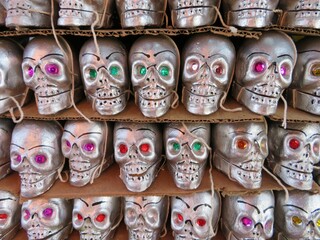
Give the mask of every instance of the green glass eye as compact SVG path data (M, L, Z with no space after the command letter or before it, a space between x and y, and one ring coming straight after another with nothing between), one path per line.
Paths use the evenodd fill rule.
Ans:
M91 79L96 79L97 75L97 71L96 70L92 68L92 69L89 70L89 75Z
M193 150L196 151L200 151L202 146L201 142L195 142L193 145Z
M173 150L178 151L180 150L180 144L178 142L174 142L173 144L172 142L172 146Z
M145 76L147 72L147 68L143 66L140 66L138 69L139 74L144 76L144 74Z
M111 66L109 69L109 71L112 76L115 76L119 75L120 69L119 67L115 66Z
M169 75L170 70L169 67L165 66L164 66L160 68L160 75L165 77Z

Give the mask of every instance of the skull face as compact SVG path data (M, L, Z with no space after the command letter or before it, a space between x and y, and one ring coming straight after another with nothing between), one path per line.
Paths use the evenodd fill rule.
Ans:
M305 38L307 39L300 40L297 44L298 57L296 65L294 69L293 80L288 91L288 96L289 104L294 107L311 113L313 114L320 115L320 59L320 48L318 43L320 39L316 38Z
M262 240L269 239L273 236L274 213L275 202L273 192L271 191L265 191L249 195L239 196L227 196L223 199L222 220L221 218L222 231L227 240L243 240L247 239Z
M3 4L7 10L7 16L5 22L7 27L42 27L47 28L51 27L51 1L47 0L43 1L44 0L1 0Z
M21 224L23 229L27 230L28 239L32 240L39 239L46 239L55 240L68 239L68 235L72 230L72 205L68 200L56 198L46 199L37 198L39 199L29 200L23 203L22 208Z
M11 172L10 163L10 145L12 134L13 128L14 126L12 121L8 119L0 119L0 139L1 143L0 148L0 179L4 178L7 174Z
M116 161L120 167L120 176L128 190L135 192L141 192L147 189L151 184L155 178L161 162L162 146L162 134L158 125L153 124L131 123L116 123L114 131L114 156Z
M149 240L155 240L160 238L161 233L164 228L168 213L168 203L169 205L168 197L164 196L135 196L131 197L125 197L125 213L124 220L129 232L129 240L138 240L142 239Z
M168 2L171 12L171 18L173 27L180 28L192 28L202 26L206 26L214 24L216 20L217 16L215 7L219 8L220 6L221 0L204 0L200 1L194 0L189 1L179 0L172 0Z
M81 94L79 91L80 79L78 79L78 66L73 56L73 62L71 62L71 56L66 57L64 53L70 53L70 47L66 41L62 38L58 39L64 51L61 50L55 40L52 36L38 36L31 40L27 45L24 51L22 66L24 82L28 86L34 91L39 114L53 114L72 106L72 99L73 97L76 103ZM68 70L72 68L72 63L74 67L74 80L72 77L72 73ZM72 85L74 85L75 95L72 96Z
M293 190L295 191L290 191L289 200L286 203L284 192L280 192L276 194L275 225L277 233L277 239L283 240L306 239L304 240L319 239L320 237L320 229L319 231L320 223L320 193L312 193L303 191Z
M80 67L87 98L92 104L93 109L102 115L114 115L124 110L127 103L127 96L126 92L129 88L128 68L127 61L127 53L123 44L119 40L112 38L99 38L97 40L101 57L97 56L96 52L97 50L93 39L86 42L83 46L80 52Z
M227 0L223 1L222 0L224 16L225 23L229 25L242 27L257 28L266 27L272 25L275 21L275 14L274 10L275 10L278 4L279 0Z
M94 0L96 1L88 0L58 0L60 9L59 11L58 26L91 26L97 19L98 16L98 21L96 25L99 28L108 28L112 26L112 13L113 9L114 1L110 0Z
M106 169L112 162L112 131L109 124L105 122L70 121L67 121L64 127L64 131L62 136L61 145L62 152L65 157L69 158L70 178L69 180L71 185L78 186L83 186L89 183L94 178L98 177L97 171L99 168Z
M293 70L296 60L296 49L293 41L289 36L281 32L270 31L263 33L259 40L250 39L246 39L244 43L238 51L236 66L235 80L233 83L232 91L233 97L243 104L253 112L263 115L270 115L275 113L278 105L279 98L281 97L282 93L291 83Z
M115 0L118 13L119 14L122 28L138 27L151 26L156 27L160 27L163 23L164 18L166 9L166 5L167 1L165 0Z
M74 228L80 232L80 240L104 240L113 239L113 235L115 228L121 219L121 199L118 197L93 197L91 198L87 198L75 199L74 202L72 217L72 221Z
M58 122L48 121L25 120L15 126L12 135L10 151L11 165L12 170L19 172L21 183L21 195L24 197L34 197L43 193L49 189L55 181L58 176L57 171L61 168L64 163L64 158L60 149L61 143L62 129Z
M212 137L214 152L213 164L221 171L227 175L232 180L237 182L246 188L253 189L261 187L262 179L262 168L265 158L268 156L267 129L266 123L258 122L238 122L236 123L221 123L214 125L212 135Z
M169 110L179 76L180 58L179 51L173 40L166 36L162 35L153 36L144 36L135 41L130 50L129 57L129 64L131 68L131 79L132 83L140 109L143 115L147 117L159 117L165 114Z
M209 154L208 146L210 145L210 124L191 124L171 123L165 127L164 134L164 143L166 150L167 161L171 175L172 176L177 187L184 189L196 189L200 184L202 179Z
M9 192L0 190L0 239L4 240L8 240L13 239L15 234L19 231L20 227L20 214L21 206L19 203L19 199Z
M23 51L22 47L16 43L12 41L5 39L0 39L0 53L1 57L0 68L0 113L7 112L9 109L17 107L15 102L11 99L14 98L18 102L21 107L24 103L28 90L27 86L24 84L21 67Z
M171 226L175 240L188 239L194 240L199 239L208 240L215 236L218 227L218 223L220 216L220 212L221 206L219 193L215 191L214 198L210 192L201 192L199 193L195 193L191 195L171 197Z
M185 45L182 54L183 75L182 78L184 97L182 100L187 110L193 114L206 115L210 114L218 110L218 107L224 92L227 92L231 82L235 64L235 49L231 41L227 37L219 36L209 33L204 33L206 34L193 35Z
M283 10L283 13L280 25L284 26L293 27L299 27L306 28L304 27L320 29L320 5L318 0L303 0L305 1L297 0L279 0L279 8Z
M280 177L288 185L301 190L308 190L312 188L313 178L312 174L313 172L313 166L319 162L320 158L320 125L316 123L288 123L286 129L283 128L279 122L270 122L268 135L270 152L268 158L268 163L274 174Z

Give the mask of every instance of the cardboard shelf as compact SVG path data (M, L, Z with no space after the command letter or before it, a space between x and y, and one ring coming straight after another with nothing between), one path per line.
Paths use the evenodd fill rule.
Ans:
M7 191L18 197L19 197L20 193L20 178L18 173L16 172L12 172L4 178L0 180L0 190Z

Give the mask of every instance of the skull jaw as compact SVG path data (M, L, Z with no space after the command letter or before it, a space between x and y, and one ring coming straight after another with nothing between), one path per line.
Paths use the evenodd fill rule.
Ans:
M228 15L227 24L229 25L242 27L249 28L258 28L267 27L272 25L272 21L274 17L274 12L267 9L259 9L255 8L257 9L249 9L237 11L232 11L228 12L227 17Z
M101 98L97 98L90 95L91 96L88 95L89 100L92 104L93 108L93 110L95 110L101 115L109 116L111 115L115 115L123 111L125 108L127 104L127 98L126 94L123 94L118 97L110 99L104 98L106 99Z
M290 89L287 91L288 95L288 102L290 106L316 115L320 115L320 97L306 93L294 89Z
M303 235L302 233L300 236L291 236L293 237L288 236L288 234L283 232L279 232L276 234L275 235L277 240L297 240L295 239L307 240L320 239L320 235L316 234L310 234L306 233L307 231L306 229ZM312 231L315 232L315 230Z
M141 112L145 117L149 117L153 118L160 117L166 114L170 107L172 99L172 94L171 94L161 99L146 99L142 97L139 94L139 107L141 111Z
M3 240L9 240L14 239L14 236L20 231L21 225L20 227L20 222L18 222L18 223L11 227L7 232L3 233L0 234L0 239Z
M204 7L206 6L201 6L195 7L197 6L193 7L190 7L186 9L187 8L172 10L171 13L172 25L176 28L190 28L204 26L212 25L216 21L217 15L214 8L210 6Z
M314 28L319 29L320 27L320 11L318 10L307 10L303 11L292 11L284 12L284 17L281 21L280 25L295 28L295 27L310 28Z
M0 180L4 178L6 176L11 172L10 163L11 165L10 161L8 162L7 162L1 165L0 168Z
M141 240L139 239L148 240L156 240L160 238L160 232L157 230L151 230L147 229L143 228L145 229L129 229L129 239L132 240Z
M212 239L213 236L210 237L210 236L202 238L195 237L195 236L193 237L189 237L185 235L181 234L178 234L174 232L173 235L174 233L174 240L208 240Z
M6 20L6 27L12 28L17 27L42 27L47 28L51 27L50 12L48 12L48 15L43 14L35 12L30 13L30 16L26 15L23 15L21 12L19 15L15 14L10 14L9 10L8 13ZM14 12L17 10L17 11L21 11L23 10L17 8L10 11Z
M251 236L253 235L251 231L247 236L243 236L243 234L239 234L235 232L228 227L228 225L224 219L220 219L222 220L221 225L221 229L224 235L227 240L264 240L269 239L272 237L273 233L269 234L271 236L266 236L266 234L265 233L261 233L261 236L257 237Z
M60 229L56 229L54 232L49 235L41 235L43 232L43 230L38 228L35 228L35 230L33 231L34 228L27 230L28 238L30 240L48 239L53 240L57 240L68 239L69 234L72 232L72 223L68 223L67 225ZM48 231L47 229L46 232Z
M0 114L4 113L8 111L12 108L17 108L17 106L14 101L10 98L8 97L3 97L5 98L0 99ZM26 95L24 94L20 94L12 97L16 98L15 99L19 104L22 107L25 102L26 98Z
M100 230L95 231L94 227L92 227L89 231L87 230L79 231L80 235L80 240L109 240L113 239L114 233L115 233L115 229L111 230L110 228L107 229L102 231Z
M59 17L57 23L58 26L72 26L76 27L85 26L90 26L95 22L96 16L93 12L84 11L77 9L74 10L66 9L61 8L59 12ZM106 13L106 14L103 18L103 15L99 13L99 21L95 26L95 27L100 28L107 28L112 27L112 19L110 14ZM71 15L75 13L76 11L77 15ZM100 21L103 19L103 22Z
M130 11L126 11L126 12L121 14L121 19L120 17L122 29L123 28L144 27L144 26L155 27L161 27L163 22L164 17L164 13L162 12L154 12L146 10L131 10Z

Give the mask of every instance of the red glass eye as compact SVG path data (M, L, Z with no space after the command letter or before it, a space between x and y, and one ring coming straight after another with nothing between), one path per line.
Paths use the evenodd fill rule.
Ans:
M119 146L119 150L121 154L124 154L128 152L128 147L124 144L120 144Z
M19 154L15 156L15 161L20 162L22 161L22 158L20 154Z
M95 146L95 144L91 142L84 144L82 148L83 148L83 150L90 152L94 150Z
M177 215L176 213L175 221L177 224L181 224L184 220L183 216L179 213Z
M141 144L139 148L140 148L140 151L145 153L149 152L150 148L150 145L147 143L143 143L145 144Z
M45 67L46 73L55 75L59 74L59 66L56 64L47 64Z
M105 214L100 214L96 217L96 221L101 222L103 222L105 220L106 216Z
M247 227L248 227L252 226L253 222L250 218L246 217L243 217L241 220L242 224Z
M35 156L35 160L37 163L42 164L46 162L47 160L46 156L41 154Z
M77 214L77 218L80 222L81 221L83 220L83 216L81 214Z
M29 210L25 210L24 213L24 219L27 220L30 218L31 214Z
M223 67L219 65L219 66L216 67L215 72L217 75L222 75L223 73Z
M30 65L27 70L27 74L29 77L33 77L34 73L34 70Z
M294 150L299 148L300 146L300 141L297 139L291 139L289 142L289 144L290 148L294 149Z
M50 218L53 214L53 209L51 208L48 208L44 209L42 213L45 218Z
M8 215L4 213L3 213L1 214L0 215L0 220L6 220L8 217Z
M205 226L207 222L206 221L205 219L201 218L199 218L199 220L198 218L196 222L198 226L203 227Z
M243 139L240 139L236 141L236 145L238 149L242 149L243 150L247 148L248 146L248 141Z
M257 73L261 73L265 71L266 67L266 64L263 62L257 62L256 64L255 62L254 69Z

